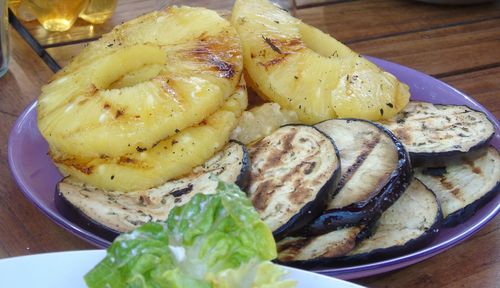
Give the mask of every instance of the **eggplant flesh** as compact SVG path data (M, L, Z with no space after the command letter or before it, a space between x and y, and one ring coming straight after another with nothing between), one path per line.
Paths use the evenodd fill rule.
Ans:
M412 176L412 171L408 155L402 144L386 129L381 126L368 121L355 119L333 119L317 124L316 127L331 137L335 142L339 151L342 170L340 179L332 200L321 215L300 232L304 235L317 235L326 233L340 228L365 224L375 221L383 211L396 201L410 183Z
M346 255L355 248L357 238L363 229L360 227L349 227L347 228L335 230L322 235L310 237L303 236L293 237L286 237L277 243L278 256L276 262L291 266L318 266L332 264L330 260Z
M430 189L429 189L418 180L414 179L403 195L389 208L385 211L375 225L373 235L357 244L356 247L340 260L346 262L368 262L393 257L412 252L426 245L432 241L438 233L442 218L442 213L436 197Z
M337 149L331 138L312 126L300 125L287 125L281 127L268 136L257 142L248 148L251 162L249 186L247 190L249 197L261 218L273 232L274 238L279 239L302 228L321 213L330 199L340 174L340 162Z
M218 182L217 178L224 181L244 185L249 169L248 153L244 145L232 141L223 150L207 161L204 165L194 168L191 174L183 178L166 182L160 186L143 191L128 192L104 191L80 182L76 182L69 178L63 179L57 186L58 210L68 214L71 208L88 221L77 221L114 234L130 231L147 222L154 222L166 220L171 209L184 204L198 193L210 194L215 193Z
M379 122L393 133L400 139L410 154L413 166L440 166L450 159L463 156L466 153L476 152L482 148L488 146L488 143L495 133L495 129L492 123L484 113L471 109L467 106L451 105L442 105L423 102L411 101L396 117L390 120L386 120Z
M442 208L444 217L443 225L448 226L454 226L465 221L469 218L483 205L497 194L500 186L500 156L498 151L493 147L488 147L486 153L479 157L474 157L470 155L465 155L459 160L449 161L448 165L441 167L419 167L415 172L415 176L435 193Z

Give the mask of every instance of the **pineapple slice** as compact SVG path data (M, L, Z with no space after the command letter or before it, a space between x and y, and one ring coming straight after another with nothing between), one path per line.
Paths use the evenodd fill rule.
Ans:
M92 43L70 64L53 78L51 83L43 87L38 106L38 126L53 152L86 158L115 157L153 147L158 141L174 135L179 131L197 124L220 108L238 85L242 70L242 57L238 35L228 22L212 11L203 8L173 7L167 10L148 14L119 26L99 40Z
M237 127L233 131L230 138L236 140L244 144L249 144L269 135L281 126L288 124L299 123L298 117L295 111L283 109L276 103L265 103L243 112L240 119Z
M127 154L119 157L89 158L59 154L52 152L51 156L58 167L64 175L70 175L77 180L105 190L134 191L155 187L171 179L180 177L191 172L193 168L202 164L223 148L228 141L231 132L236 126L241 113L246 109L248 102L246 89L245 85L240 85L237 90L224 104L221 108L207 118L199 125L187 128L175 135L159 142L153 148L139 152Z
M400 82L392 75L383 71L378 67L333 38L291 16L266 0L237 0L233 9L231 21L238 32L242 41L245 70L249 76L248 83L262 97L279 104L284 108L296 111L302 122L312 124L334 117L353 117L374 120L391 118L407 104L410 96L408 86Z

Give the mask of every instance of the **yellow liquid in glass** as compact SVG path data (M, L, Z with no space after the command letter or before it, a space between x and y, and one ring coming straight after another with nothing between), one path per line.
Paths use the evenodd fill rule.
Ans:
M101 24L111 17L116 7L116 0L90 0L90 1L87 7L79 16L81 18L90 23L95 24Z
M52 31L66 31L73 25L78 16L86 7L88 3L88 0L23 0L28 2L41 25L47 30Z
M8 6L12 11L16 17L24 21L31 21L36 20L36 17L33 12L29 3L28 4L26 0L8 0Z
M7 3L8 3L8 7L12 10L15 15L17 16L17 9L21 1L22 0L8 0Z

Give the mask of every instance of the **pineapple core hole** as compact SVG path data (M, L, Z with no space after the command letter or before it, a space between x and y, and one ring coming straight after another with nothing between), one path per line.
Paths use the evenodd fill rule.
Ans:
M143 82L145 82L152 79L160 74L163 65L154 64L152 65L148 65L126 74L121 78L111 84L108 89L119 89L127 87L131 87Z
M117 51L100 59L93 67L92 84L99 90L111 88L120 88L132 86L150 79L158 75L162 67L166 62L166 53L158 46L139 44L120 49Z

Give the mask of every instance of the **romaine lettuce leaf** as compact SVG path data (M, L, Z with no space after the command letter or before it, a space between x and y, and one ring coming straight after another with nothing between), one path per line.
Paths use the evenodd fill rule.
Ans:
M285 270L281 267L268 261L262 262L251 261L241 265L240 267L233 269L228 269L216 274L209 274L207 277L214 287L223 288L246 287L273 288L284 288L295 287L295 281L291 280L284 281L280 281L280 278L285 274Z
M86 284L91 288L106 287L257 287L291 287L294 283L278 280L284 273L284 269L268 261L276 258L276 247L271 231L261 219L246 196L236 185L219 181L217 193L208 195L198 194L184 205L173 209L165 223L148 223L133 231L119 236L108 249L107 255L98 265L85 275Z

